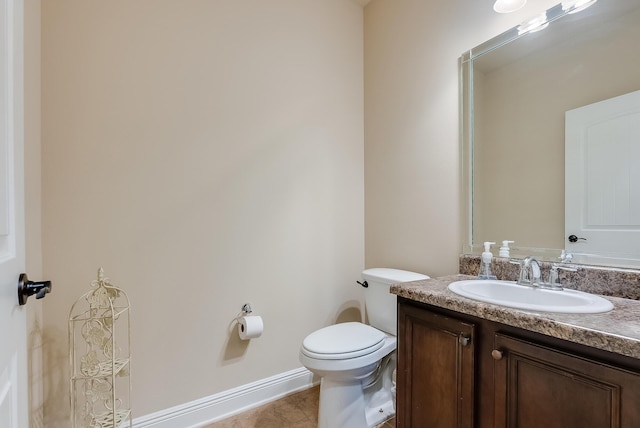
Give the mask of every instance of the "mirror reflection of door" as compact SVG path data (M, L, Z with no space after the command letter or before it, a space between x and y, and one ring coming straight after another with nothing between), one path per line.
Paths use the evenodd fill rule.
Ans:
M638 254L640 238L640 90L565 112L565 248L572 253L603 254Z

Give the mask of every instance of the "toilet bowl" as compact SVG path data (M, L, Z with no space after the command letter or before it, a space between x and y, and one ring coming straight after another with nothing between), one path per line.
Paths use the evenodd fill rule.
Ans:
M326 327L309 334L304 340L299 353L299 359L306 368L321 378L319 414L318 428L372 428L395 416L395 383L393 379L396 363L395 352L397 344L396 333L396 297L388 292L390 285L394 283L428 279L425 275L393 269L367 269L362 273L365 289L365 303L371 325L355 322L342 323Z

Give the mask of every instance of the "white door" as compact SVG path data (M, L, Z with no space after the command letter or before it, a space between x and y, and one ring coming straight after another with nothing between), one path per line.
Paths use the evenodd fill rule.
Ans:
M565 247L569 252L618 255L622 258L640 259L640 91L630 93L566 112L565 135Z
M23 7L22 0L0 0L0 428L26 428L28 424L28 415L26 329L26 317L25 308L18 305L17 288L19 274L24 271L25 259L24 253L23 136Z

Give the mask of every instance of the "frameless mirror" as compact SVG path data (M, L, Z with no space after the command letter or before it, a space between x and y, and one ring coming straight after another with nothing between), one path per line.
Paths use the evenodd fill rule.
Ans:
M634 104L634 91L640 97L640 57L637 53L640 40L640 0L601 0L577 14L565 1L547 10L536 28L516 27L463 54L461 58L461 103L464 234L463 253L479 253L483 241L515 240L513 255L532 254L547 260L555 260L564 248L574 255L574 262L620 266L640 267L640 124L640 105ZM616 102L621 98L628 100L626 110L608 110L601 116L584 119L575 131L573 116L596 107ZM614 231L613 238L600 238L603 229ZM565 145L565 135L581 141Z

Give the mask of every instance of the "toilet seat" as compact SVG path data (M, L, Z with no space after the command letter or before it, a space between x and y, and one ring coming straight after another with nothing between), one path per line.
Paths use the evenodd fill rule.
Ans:
M375 352L384 345L386 334L368 325L357 322L349 322L334 325L323 328L312 333L304 339L301 351L307 357L324 360L337 360L355 358Z

